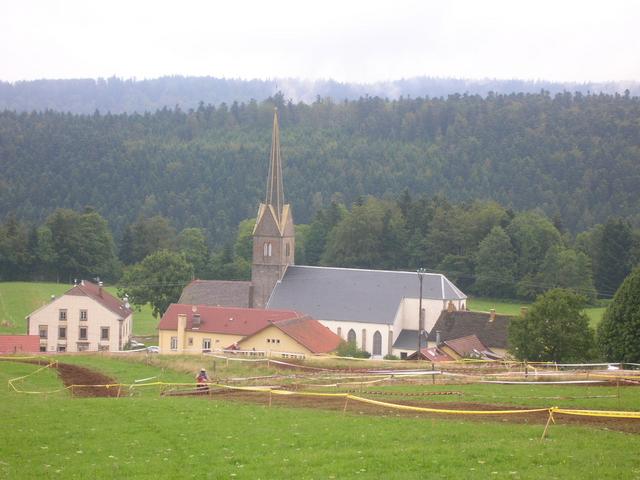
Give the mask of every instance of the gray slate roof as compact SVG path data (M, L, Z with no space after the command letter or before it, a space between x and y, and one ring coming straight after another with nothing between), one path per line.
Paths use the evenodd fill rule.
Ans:
M417 345L418 331L414 330L402 329L393 345L394 349L411 350L416 351ZM427 342L425 337L423 334L420 339L420 344L421 348L425 348L427 346Z
M449 312L445 310L441 314L428 336L428 340L432 342L436 342L437 331L440 331L440 337L442 342L457 339L471 335L475 335L486 347L493 348L508 348L508 327L513 317L505 315L496 315L493 321L490 320L490 313L486 312L462 311Z
M180 297L177 303L182 304L201 305L235 307L252 308L252 291L251 282L241 281L194 280L184 288Z
M266 307L272 309L291 309L306 313L319 320L350 321L383 324L392 324L402 298L419 298L418 275L414 272L405 272L306 266L289 266L281 281L277 283ZM423 281L423 298L445 300L466 299L466 296L441 274L425 274Z

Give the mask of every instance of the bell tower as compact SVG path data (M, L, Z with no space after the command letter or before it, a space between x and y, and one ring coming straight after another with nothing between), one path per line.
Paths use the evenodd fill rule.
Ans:
M276 107L274 114L270 161L265 202L260 204L253 233L252 283L253 289L253 308L264 308L276 284L283 276L288 265L294 264L295 242L295 232L292 214L290 205L284 203L284 195L278 119Z

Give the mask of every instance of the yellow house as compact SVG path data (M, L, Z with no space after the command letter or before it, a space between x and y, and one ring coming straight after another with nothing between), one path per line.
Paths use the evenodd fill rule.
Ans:
M263 352L270 357L279 356L286 358L330 353L336 350L341 340L339 336L333 333L329 328L324 326L319 322L307 316L275 322L239 342L239 346L244 350L254 350Z
M158 324L160 353L169 354L200 353L227 350L255 350L263 355L267 352L282 352L301 355L324 353L334 350L339 342L339 338L316 321L291 310L270 310L200 305L171 304Z

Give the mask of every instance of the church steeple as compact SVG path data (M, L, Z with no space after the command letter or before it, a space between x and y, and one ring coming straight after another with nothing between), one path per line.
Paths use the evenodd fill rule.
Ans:
M280 135L278 121L277 106L274 110L274 115L272 137L269 172L268 179L265 204L273 207L277 222L280 223L283 215L284 199L283 179L282 170L282 163L280 149Z
M281 280L288 266L295 264L295 229L290 205L284 203L284 196L282 166L277 108L274 115L269 172L265 202L260 204L253 233L252 287L253 291L253 307L264 308L276 283Z

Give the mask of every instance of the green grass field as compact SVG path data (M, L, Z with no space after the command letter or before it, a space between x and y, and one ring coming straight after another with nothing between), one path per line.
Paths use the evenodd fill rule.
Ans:
M640 478L640 458L632 452L640 447L640 436L586 427L552 425L547 440L540 441L543 425L510 424L470 421L465 417L377 416L361 414L355 404L345 414L341 412L236 403L219 398L161 397L155 392L126 398L71 398L68 393L53 395L28 395L13 393L2 387L0 394L3 416L0 432L0 478L163 478L330 479L352 478L391 479L436 478L562 479L581 478ZM121 381L160 375L178 381L192 378L188 372L168 369L174 359L154 356L150 365L144 357L117 359L97 355L85 356L57 356L60 361L86 365L114 376ZM59 380L50 369L25 379L28 388L46 390L59 386ZM38 366L4 361L0 363L0 382L34 371ZM230 366L234 373L253 373L253 367ZM484 386L498 393L507 392L506 386ZM177 359L176 364L186 368L185 359ZM415 391L421 386L402 387ZM565 394L577 387L562 389Z
M21 334L26 333L26 324L25 317L33 311L47 303L52 295L59 296L72 287L73 285L53 283L31 282L0 282L0 333L16 333ZM150 306L146 305L139 311L134 312L133 332L137 336L157 336L156 326L159 320L154 318ZM117 289L113 287L105 287L113 295L117 295Z

